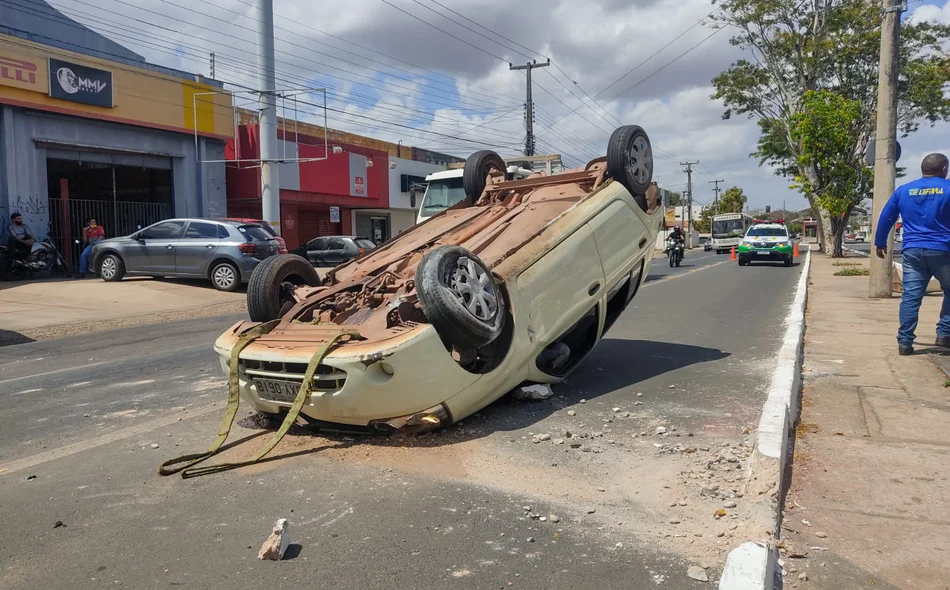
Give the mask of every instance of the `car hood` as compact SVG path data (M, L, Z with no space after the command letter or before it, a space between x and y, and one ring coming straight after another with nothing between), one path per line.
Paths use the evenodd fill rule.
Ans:
M123 236L119 237L108 238L101 240L94 245L97 247L108 245L120 245L129 244L135 241L129 236Z

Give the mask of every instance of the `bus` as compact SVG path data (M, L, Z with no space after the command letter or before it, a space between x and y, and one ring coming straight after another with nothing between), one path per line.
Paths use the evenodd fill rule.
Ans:
M718 254L722 254L739 245L747 230L753 223L753 218L747 214L740 213L713 215L711 226L712 249Z

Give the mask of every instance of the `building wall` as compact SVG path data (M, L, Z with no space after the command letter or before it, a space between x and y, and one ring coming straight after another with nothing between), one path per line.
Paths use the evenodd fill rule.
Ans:
M417 210L421 203L422 194L417 196L418 201L414 207L411 205L409 191L403 192L401 179L402 175L409 175L423 178L429 174L447 169L445 165L439 164L434 164L394 157L389 157L389 207L395 209L402 209Z
M8 220L11 213L19 211L40 239L46 237L49 225L47 173L46 161L48 149L94 151L111 151L124 160L151 157L170 159L173 173L174 216L223 216L227 209L224 164L201 164L196 158L194 137L185 133L176 133L101 121L34 111L3 105L0 120L0 214ZM203 157L209 159L224 159L224 142L201 137L198 147Z

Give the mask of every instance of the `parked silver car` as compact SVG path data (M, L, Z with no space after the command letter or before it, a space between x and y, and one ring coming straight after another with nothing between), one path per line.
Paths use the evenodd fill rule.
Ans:
M127 274L158 277L171 276L201 277L210 279L215 288L224 291L234 291L244 282L248 281L252 272L260 261L278 252L278 241L263 228L253 223L196 218L192 219L181 218L161 221L125 237L107 239L96 244L91 255L91 266L104 281L119 281Z

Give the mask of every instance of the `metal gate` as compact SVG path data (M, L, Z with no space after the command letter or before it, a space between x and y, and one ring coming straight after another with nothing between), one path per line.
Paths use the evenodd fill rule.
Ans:
M49 198L50 223L49 238L73 269L78 268L79 257L82 251L82 232L88 218L93 217L105 230L107 238L128 235L141 228L171 217L171 205L164 203L151 203L98 200L85 200Z

